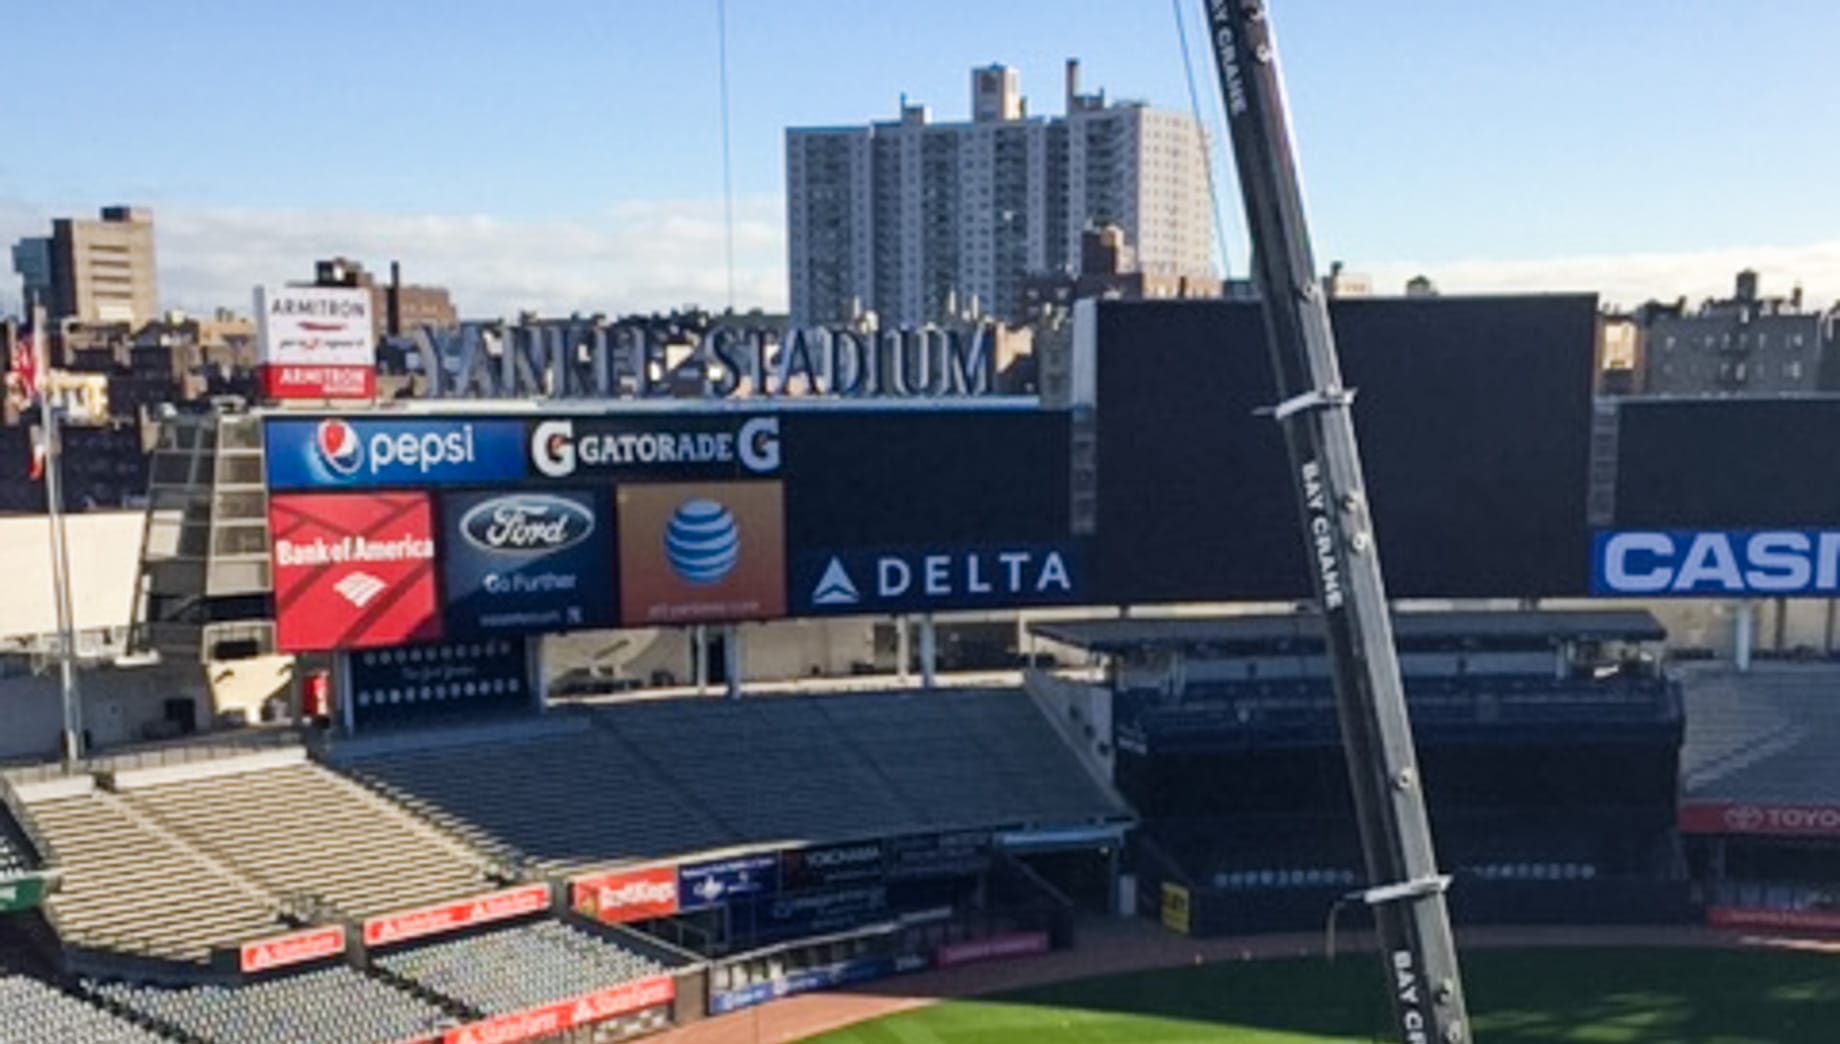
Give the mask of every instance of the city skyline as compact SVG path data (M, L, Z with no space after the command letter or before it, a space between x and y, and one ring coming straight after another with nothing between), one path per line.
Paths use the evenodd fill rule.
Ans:
M96 5L77 3L21 11L13 83L58 84L15 113L13 147L0 157L0 243L45 233L49 219L121 202L154 208L164 306L245 308L252 283L309 278L312 258L344 253L377 266L398 257L409 279L451 286L463 314L646 310L726 303L714 6L554 5L543 18L472 4L435 24L406 10L360 20L352 4L267 16L261 37L219 4L168 12L109 11L125 31L89 42ZM1802 283L1818 304L1840 291L1840 203L1822 188L1840 150L1815 122L1840 91L1819 69L1840 12L1811 1L1747 10L1659 2L1481 11L1450 2L1385 13L1346 3L1286 9L1282 40L1321 265L1340 257L1388 293L1422 269L1446 291L1598 289L1612 302L1723 293L1737 267L1759 268L1768 293ZM967 116L967 70L997 60L1018 68L1031 113L1058 113L1060 61L1081 57L1089 87L1187 112L1174 18L1166 5L962 4L876 11L880 32L865 40L848 4L815 0L773 7L736 1L728 8L738 306L785 307L784 128L892 119L903 92L944 120ZM225 90L222 64L181 62L148 78L147 56L189 48L263 54L263 74ZM1216 89L1195 3L1185 7L1204 124L1220 134ZM1244 233L1228 170L1219 169L1229 271L1244 274ZM347 60L326 80L324 48L279 53L264 39L334 39ZM86 76L58 76L55 40L86 39ZM8 274L0 305L17 308L18 282Z

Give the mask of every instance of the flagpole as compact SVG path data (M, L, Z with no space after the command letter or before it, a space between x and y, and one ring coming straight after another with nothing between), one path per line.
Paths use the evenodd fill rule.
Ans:
M61 436L59 412L51 386L51 369L45 349L46 344L43 306L34 305L33 312L34 361L40 381L39 398L44 426L45 450L45 474L54 594L59 640L59 665L63 715L62 756L66 768L73 767L84 754L82 714L75 659L75 625L71 594L68 544L64 521L61 464Z

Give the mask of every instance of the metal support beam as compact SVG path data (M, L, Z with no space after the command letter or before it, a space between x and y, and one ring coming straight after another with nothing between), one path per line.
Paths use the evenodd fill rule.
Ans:
M725 697L734 700L742 698L741 677L744 660L742 648L742 633L738 625L730 624L724 627L725 683Z
M1393 1018L1389 1037L1405 1044L1468 1044L1471 1035L1443 887L1434 852L1352 417L1354 393L1343 382L1325 295L1317 280L1272 30L1264 0L1209 0L1210 31L1252 245L1252 271L1261 296L1279 402L1271 414L1282 429L1300 510L1304 548L1321 616L1370 888L1364 894L1373 911Z
M1734 658L1737 670L1741 672L1748 672L1751 666L1755 625L1755 603L1748 599L1739 602L1734 619Z
M926 613L921 616L919 636L919 651L922 689L932 689L936 687L937 657L936 621L933 613Z
M708 673L708 636L707 625L699 624L692 627L691 635L694 686L698 696L706 695L709 680Z
M899 680L904 684L910 680L910 620L906 615L895 616L896 644L896 673Z

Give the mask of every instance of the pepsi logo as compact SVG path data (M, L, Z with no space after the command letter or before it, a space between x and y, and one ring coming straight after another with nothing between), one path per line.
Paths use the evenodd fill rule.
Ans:
M693 585L704 586L716 584L728 576L738 563L740 549L739 528L733 514L722 504L706 498L695 498L678 505L666 527L664 537L666 557L673 571L683 580Z
M346 477L356 474L362 464L363 458L362 442L357 432L348 422L337 418L328 418L319 422L316 432L314 446L320 462L336 475Z

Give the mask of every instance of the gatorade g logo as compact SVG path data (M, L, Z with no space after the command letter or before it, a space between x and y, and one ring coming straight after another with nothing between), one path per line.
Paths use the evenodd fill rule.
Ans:
M629 422L616 423L610 428L596 422L561 419L545 420L532 428L529 459L537 472L549 478L566 478L581 471L639 474L665 471L744 472L761 475L777 472L781 465L779 417L751 417L729 430L730 420L718 424L686 424L678 430L627 430Z

